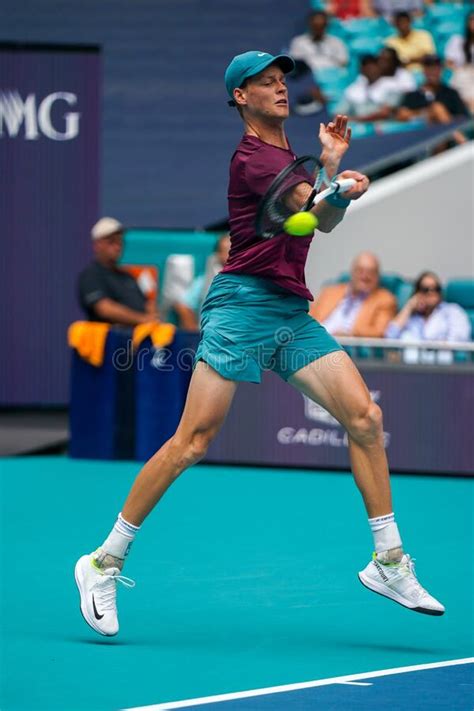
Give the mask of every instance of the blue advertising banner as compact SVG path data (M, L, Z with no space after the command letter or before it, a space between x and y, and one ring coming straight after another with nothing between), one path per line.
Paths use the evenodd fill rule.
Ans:
M472 414L474 407L474 385L472 372L455 371L396 368L360 368L373 399L383 408L385 443L391 468L395 471L474 474L474 439L472 435ZM261 385L240 384L224 426L207 453L206 462L345 469L349 468L347 433L329 413L271 373L265 373Z
M100 56L97 48L0 44L0 233L0 331L3 343L0 352L0 405L64 404L68 403L68 375L70 359L65 338L67 325L79 316L75 286L78 273L90 258L90 229L98 214L99 96Z

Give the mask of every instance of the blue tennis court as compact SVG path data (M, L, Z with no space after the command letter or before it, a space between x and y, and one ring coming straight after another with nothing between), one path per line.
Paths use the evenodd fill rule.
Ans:
M267 689L263 689L173 703L148 706L126 711L162 711L174 709L189 709L198 708L204 711L278 711L316 709L350 709L360 711L380 709L382 698L384 706L395 711L414 707L419 711L433 711L440 710L461 711L472 708L474 689L474 658L437 663L342 677Z
M472 480L458 478L393 476L393 486L398 515L407 550L416 556L419 576L447 606L446 615L436 618L414 614L364 589L357 579L357 571L365 566L371 551L371 539L361 501L350 474L197 465L176 482L143 528L124 572L138 583L133 590L118 589L118 601L121 629L116 639L96 636L82 621L73 574L75 560L103 538L140 466L136 463L77 461L62 456L3 459L1 463L1 549L3 577L1 604L1 708L10 711L113 711L136 708L192 708L192 699L202 699L201 709L253 709L434 709L472 711L472 665L450 661L472 658Z

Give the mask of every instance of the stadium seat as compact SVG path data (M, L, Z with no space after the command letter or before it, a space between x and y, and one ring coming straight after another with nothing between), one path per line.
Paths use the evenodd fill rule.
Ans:
M345 89L347 85L347 82L338 80L340 81L321 83L319 84L330 105L330 112L338 105L342 98Z
M426 16L420 16L422 17L418 17L412 18L412 26L414 29L431 31L431 25Z
M124 252L121 260L122 264L130 264L153 265L160 276L161 287L166 281L166 264L168 257L171 253L175 254L190 255L194 258L195 268L195 274L201 274L205 271L206 261L213 249L218 235L210 232L196 231L144 230L135 229L126 231Z
M426 14L430 21L434 23L438 23L453 19L464 19L465 9L462 4L456 4L447 2L445 3L438 3L430 5L426 10Z
M390 36L393 36L397 34L396 30L393 24L385 19L380 17L379 26L379 36L386 38Z
M401 310L411 296L413 292L413 285L411 282L403 281L398 285L395 294L397 299L398 307Z
M457 279L452 279L448 281L445 292L447 301L457 303L466 309L474 309L474 279L466 278L461 278Z
M444 22L437 25L436 26L433 31L433 35L440 41L449 39L452 35L461 34L461 36L464 32L464 22L462 18L458 20L455 19Z
M319 85L323 86L327 84L340 83L347 82L350 77L348 69L340 67L323 67L314 72L315 78Z
M400 275L393 273L388 272L382 274L380 278L380 283L382 287L392 292L396 297L398 288L399 290L400 285L405 283L403 279ZM343 272L335 279L325 282L325 284L338 283L347 283L350 279L350 272Z
M363 17L365 18L355 18L350 20L346 20L343 24L345 30L349 38L349 39L357 37L377 37L383 34L382 23L378 18Z
M402 277L397 274L390 273L386 273L381 275L380 282L381 286L391 292L396 296L399 288L403 281Z
M314 73L314 77L316 82L328 100L332 108L332 104L337 105L342 97L344 90L352 80L352 75L349 69L337 67L329 67L321 69Z
M337 18L330 18L328 26L328 33L337 37L344 41L348 41L347 40L348 35L343 23Z
M375 135L375 128L373 122L350 122L350 124L352 135L352 139L366 138Z
M349 41L350 51L360 57L365 54L377 54L384 48L384 40L379 36L359 36Z
M474 334L474 279L464 278L449 280L445 290L445 301L459 304L468 314L471 324L472 334Z

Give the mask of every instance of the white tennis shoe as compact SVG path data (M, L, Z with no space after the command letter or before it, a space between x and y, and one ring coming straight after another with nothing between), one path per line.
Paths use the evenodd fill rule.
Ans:
M381 564L374 555L373 559L363 571L359 572L358 576L362 584L369 589L394 601L416 612L431 615L443 615L445 611L444 606L424 589L418 581L415 572L414 560L405 553L399 563Z
M75 577L80 595L80 608L85 621L97 632L103 635L110 636L116 635L119 629L116 602L116 592L117 584L121 583L126 587L135 587L134 581L121 575L119 568L113 567L102 569L97 566L95 558L96 554L82 556L75 565Z

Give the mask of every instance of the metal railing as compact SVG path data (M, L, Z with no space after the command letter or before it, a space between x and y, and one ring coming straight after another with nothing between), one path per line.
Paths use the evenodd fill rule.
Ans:
M465 132L472 132L474 129L474 120L471 118L463 121L457 121L447 126L445 131L441 131L434 136L427 138L407 147L373 161L358 168L361 172L371 177L375 176L379 173L410 160L418 160L421 158L427 158L434 149L442 143L450 140L454 131Z
M364 360L375 360L393 364L398 363L413 365L446 365L474 363L474 342L452 342L421 340L405 340L384 338L338 337L338 341L353 358Z

